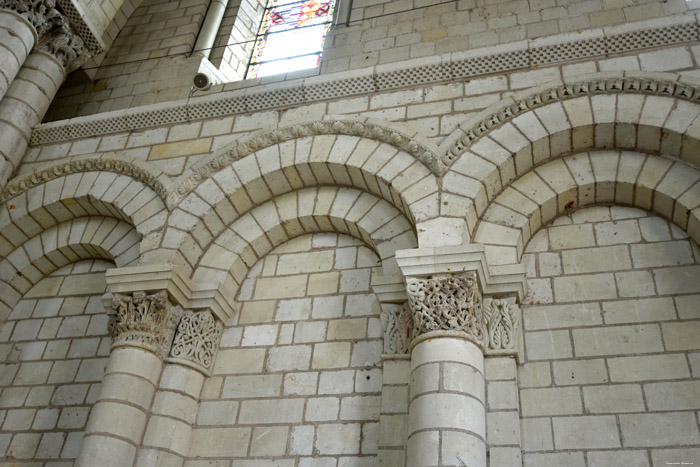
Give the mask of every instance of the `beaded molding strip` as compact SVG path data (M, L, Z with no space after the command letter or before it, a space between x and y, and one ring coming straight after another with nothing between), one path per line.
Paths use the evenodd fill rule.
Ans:
M474 77L487 74L596 57L657 47L700 41L700 27L693 16L693 21L603 36L551 45L532 47L489 55L449 61L450 56L444 57L446 62L384 72L373 70L371 74L330 81L309 83L299 80L280 89L278 82L275 90L259 92L237 92L233 97L224 92L170 104L160 104L156 110L151 106L146 110L133 109L43 124L36 127L32 133L31 144L36 145L122 132L176 123L180 123L226 115L249 113L272 108L281 108L329 99L373 93L405 87Z

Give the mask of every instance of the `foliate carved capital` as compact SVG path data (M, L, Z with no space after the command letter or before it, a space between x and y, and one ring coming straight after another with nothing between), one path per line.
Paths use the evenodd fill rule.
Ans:
M382 328L384 332L384 344L383 353L391 355L408 353L411 339L412 323L411 313L408 304L405 302L403 306L398 305L390 306L383 308L380 317Z
M181 307L170 304L166 290L148 296L145 292L135 292L130 295L115 294L112 303L113 310L108 323L108 331L113 340L112 348L123 346L130 346L142 348L155 353L162 358L167 355L171 345L175 329L182 314Z
M61 14L56 8L56 0L0 0L0 8L10 10L15 12L29 21L34 27L38 37L41 37L53 28L62 24L66 21Z
M487 297L483 299L484 332L484 346L487 352L493 351L498 352L517 352L518 339L520 322L520 311L518 305L512 301L505 299L496 299Z
M83 63L88 57L87 51L81 38L73 32L67 22L52 30L43 38L38 46L38 49L45 51L54 57L63 67L68 72L72 71Z
M463 333L479 344L483 343L483 320L481 306L481 297L477 277L473 272L451 275L438 275L428 279L418 278L407 278L407 294L413 323L412 332L412 339L417 338L426 333L437 331L447 331Z
M176 330L168 360L190 366L206 374L210 371L214 361L214 357L219 345L223 330L223 325L208 311L195 312L187 311L182 317Z

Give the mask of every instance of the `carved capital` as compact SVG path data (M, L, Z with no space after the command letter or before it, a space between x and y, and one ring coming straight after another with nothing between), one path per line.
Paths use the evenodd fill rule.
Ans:
M436 275L429 279L417 278L407 278L407 294L413 322L412 333L412 338L415 339L426 333L438 331L454 332L466 335L470 339L479 344L483 344L483 322L481 306L481 298L476 274L472 272L453 275Z
M108 331L113 340L112 348L123 346L130 346L142 348L163 357L168 354L176 326L182 314L181 307L170 304L166 290L148 296L145 292L135 292L130 295L115 294L112 303L113 310L108 323Z
M520 322L520 311L518 305L512 301L505 299L496 299L487 297L483 300L484 334L484 346L487 352L491 351L500 352L517 352L518 339Z
M43 38L37 48L46 52L53 56L63 67L68 72L72 71L83 63L88 58L88 54L82 39L72 31L67 21L58 27L54 28Z
M34 27L39 38L55 27L67 22L56 8L56 0L0 0L0 8L10 10L15 12L29 21Z
M384 344L383 353L391 355L408 353L411 339L411 335L413 323L408 303L404 303L404 305L394 305L384 306L380 316L381 323L384 334Z
M177 328L167 361L179 363L192 367L208 376L214 361L214 357L219 345L223 330L223 325L208 311L195 312L187 311L182 317Z

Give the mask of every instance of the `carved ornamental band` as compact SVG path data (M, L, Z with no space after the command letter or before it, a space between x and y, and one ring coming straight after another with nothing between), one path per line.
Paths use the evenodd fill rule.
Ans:
M135 292L131 295L115 294L112 304L114 311L108 324L108 331L113 340L112 348L123 346L131 346L145 349L164 357L169 351L176 325L182 313L181 307L170 304L166 291L162 291L155 294L148 295L144 292Z
M5 9L13 11L24 18L34 26L38 37L42 37L46 33L55 27L61 25L65 20L61 14L56 8L56 0L0 0L0 9Z
M186 365L208 374L212 366L217 348L222 335L223 325L208 311L196 312L188 311L182 317L176 331L168 360Z
M444 275L434 276L430 279L414 278L407 278L407 292L413 324L411 338L415 339L423 334L436 331L448 331L464 333L480 345L483 341L483 322L481 306L481 301L476 274L470 272L456 275Z

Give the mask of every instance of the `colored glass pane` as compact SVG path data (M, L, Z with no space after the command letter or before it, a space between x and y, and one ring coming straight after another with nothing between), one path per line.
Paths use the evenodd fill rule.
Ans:
M309 0L292 2L280 0L271 0L265 10L248 71L247 77L252 78L311 68L318 66L322 53L325 36L331 24L335 0Z

